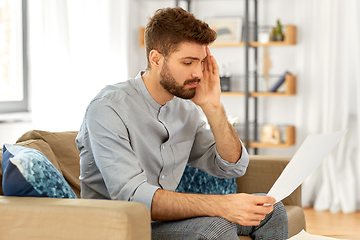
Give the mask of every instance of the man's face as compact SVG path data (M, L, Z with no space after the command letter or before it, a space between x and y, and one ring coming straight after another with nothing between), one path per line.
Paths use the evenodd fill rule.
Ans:
M160 73L160 83L163 88L173 95L185 99L190 99L194 97L196 92L196 88L201 80L203 73L203 67L204 61L206 57L206 46L194 43L186 42L180 44L179 49L168 56L164 63Z

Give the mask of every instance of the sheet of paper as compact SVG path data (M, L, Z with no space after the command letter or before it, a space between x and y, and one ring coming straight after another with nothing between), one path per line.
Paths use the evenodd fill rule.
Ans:
M323 237L325 236L313 235L308 233L304 230L301 231L301 232L294 236L289 239L290 240L334 240L338 238Z
M311 135L308 136L286 167L282 173L272 187L268 193L268 196L274 197L277 202L280 201L289 195L309 176L321 163L334 147L335 147L345 134L347 130L343 131L323 134Z

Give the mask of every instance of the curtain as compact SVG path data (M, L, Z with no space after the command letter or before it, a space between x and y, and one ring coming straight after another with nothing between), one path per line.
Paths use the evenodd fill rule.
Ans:
M360 40L360 3L356 0L305 0L296 2L297 16L297 25L301 26L298 30L297 64L302 71L299 75L298 87L299 103L297 115L297 125L300 131L306 134L324 133L348 129L348 132L339 144L329 155L322 164L302 185L304 206L312 206L317 210L329 210L334 213L340 211L346 213L355 211L360 209L360 156L358 151L360 144L359 138L360 134L360 50L359 46ZM300 133L299 139L305 139Z
M128 38L129 0L64 0L58 1L33 0L28 1L29 9L29 50L30 96L33 124L36 129L55 131L79 130L87 106L93 97L104 87L108 84L112 84L127 80Z

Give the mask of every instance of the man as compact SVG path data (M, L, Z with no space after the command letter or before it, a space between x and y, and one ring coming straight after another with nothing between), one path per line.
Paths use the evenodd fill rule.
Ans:
M99 93L89 105L77 139L77 144L80 154L82 198L86 198L134 201L145 204L152 213L152 239L238 239L238 235L251 235L256 239L286 239L288 236L286 212L280 202L274 205L275 199L271 197L242 194L214 195L189 194L174 192L181 178L187 164L200 169L214 176L228 178L241 176L245 173L248 163L248 155L233 128L227 120L224 109L220 102L220 84L218 66L208 47L216 38L216 34L209 26L181 8L167 8L158 10L148 23L145 32L145 41L148 69L124 83L108 86ZM196 105L202 108L212 129L207 129L204 122L200 120Z

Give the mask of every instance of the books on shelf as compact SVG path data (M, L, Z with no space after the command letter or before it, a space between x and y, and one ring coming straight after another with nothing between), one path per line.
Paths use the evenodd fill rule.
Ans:
M285 82L285 78L287 74L290 74L287 70L274 85L269 91L270 92L276 92L281 85Z

